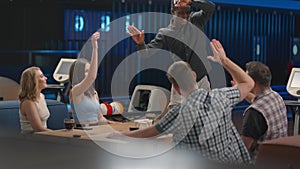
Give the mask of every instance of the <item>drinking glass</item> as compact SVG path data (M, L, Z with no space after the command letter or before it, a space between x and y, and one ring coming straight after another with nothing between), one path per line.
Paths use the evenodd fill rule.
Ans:
M68 118L64 119L65 130L66 129L68 131L72 130L74 127L75 123L74 119L71 119Z

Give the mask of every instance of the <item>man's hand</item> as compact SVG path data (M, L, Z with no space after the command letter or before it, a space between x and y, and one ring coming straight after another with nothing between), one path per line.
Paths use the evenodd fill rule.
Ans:
M213 39L210 44L211 44L211 45L213 52L214 56L208 56L208 59L213 60L211 61L217 62L221 64L223 63L221 62L227 58L226 54L222 45L218 40L214 39Z
M177 7L185 7L189 5L190 5L191 1L192 0L174 0L174 6Z
M120 139L124 138L124 136L121 132L115 131L113 131L113 132L107 135L106 137L109 138L116 139Z
M129 25L128 28L129 32L128 33L133 39L136 43L136 44L140 45L144 44L144 30L140 31L134 26Z

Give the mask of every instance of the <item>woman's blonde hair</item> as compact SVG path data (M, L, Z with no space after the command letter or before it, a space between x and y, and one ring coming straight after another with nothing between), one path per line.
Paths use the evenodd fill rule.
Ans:
M18 97L20 101L23 101L25 99L36 101L38 96L37 97L38 91L38 80L39 80L37 72L38 71L41 69L38 67L33 66L26 69L22 72L20 83L20 88L19 95Z

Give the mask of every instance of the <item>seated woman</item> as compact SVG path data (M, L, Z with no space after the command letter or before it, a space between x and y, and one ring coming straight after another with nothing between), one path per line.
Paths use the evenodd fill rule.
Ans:
M20 108L19 113L21 129L21 133L24 134L42 131L46 131L51 129L47 129L47 121L50 115L44 96L41 92L43 89L47 87L47 82L46 84L47 77L45 77L39 67L30 67L23 71L21 76L20 85L20 91L18 97L20 101Z
M92 50L92 55L90 63L84 58L79 58L71 65L69 73L69 80L68 87L66 92L69 97L70 104L73 111L74 118L78 126L79 125L93 125L113 123L113 122L106 119L103 115L100 109L100 105L98 96L93 84L96 78L98 67L98 43L97 41L100 37L100 32L96 32L91 36Z

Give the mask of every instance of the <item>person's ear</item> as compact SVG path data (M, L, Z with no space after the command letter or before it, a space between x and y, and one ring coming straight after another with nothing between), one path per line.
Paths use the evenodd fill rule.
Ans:
M193 76L196 81L197 75L195 71L194 71L192 71Z
M257 87L258 86L257 83L256 84L254 80L254 85L253 89Z
M181 95L180 89L178 85L172 84L174 89Z

